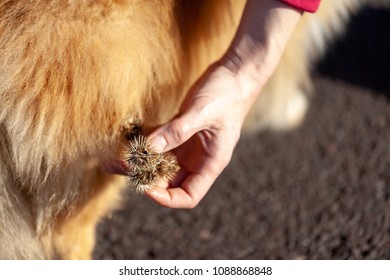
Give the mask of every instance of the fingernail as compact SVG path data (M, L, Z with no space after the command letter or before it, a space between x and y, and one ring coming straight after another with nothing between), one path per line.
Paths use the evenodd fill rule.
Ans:
M158 187L157 188L151 189L146 191L146 193L149 197L153 198L162 199L166 199L167 195L167 194L166 190L162 189Z
M150 141L151 148L158 153L159 153L163 152L167 145L167 143L164 137L161 136L157 136L153 138Z
M154 189L150 189L146 191L147 194L153 196L157 197L161 197L161 190L160 192L158 188L152 188Z

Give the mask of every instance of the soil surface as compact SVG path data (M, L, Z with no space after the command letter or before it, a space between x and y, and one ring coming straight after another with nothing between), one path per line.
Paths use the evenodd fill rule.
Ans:
M230 164L214 185L204 200L193 210L175 210L162 208L144 197L128 191L123 208L101 223L98 229L97 245L94 254L94 259L390 259L390 25L390 10L367 8L353 18L344 37L336 42L327 55L318 65L313 76L315 94L311 101L311 106L303 125L296 130L282 133L266 132L244 136L240 140Z

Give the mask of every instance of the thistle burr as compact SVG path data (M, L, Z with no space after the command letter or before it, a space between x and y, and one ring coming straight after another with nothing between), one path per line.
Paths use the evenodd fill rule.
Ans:
M131 131L125 135L128 141L128 145L124 154L123 157L129 167L127 173L130 187L134 189L139 193L142 193L155 187L160 183L164 181L169 181L173 179L180 168L175 155L169 152L162 153L158 153L154 151L148 142L146 137L142 135L142 128L136 124Z

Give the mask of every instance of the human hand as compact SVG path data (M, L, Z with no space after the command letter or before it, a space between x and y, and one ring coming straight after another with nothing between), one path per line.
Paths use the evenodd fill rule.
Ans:
M239 75L220 62L210 67L189 92L178 117L154 131L149 137L150 144L158 152L172 151L176 155L181 168L175 179L167 185L154 188L146 192L149 197L160 205L172 208L192 208L196 206L208 191L213 183L230 161L234 149L239 138L243 121L252 104L259 89L257 81Z
M192 208L197 205L229 162L240 135L241 127L245 117L258 94L275 69L291 34L302 15L302 11L297 10L280 1L268 0L264 1L248 0L238 29L231 45L222 60L212 65L191 89L179 113L178 117L154 131L149 137L149 142L156 152L172 151L177 157L181 169L173 181L147 191L147 195L152 199L163 206L175 208ZM126 175L127 166L122 162L114 160L103 166L104 172Z

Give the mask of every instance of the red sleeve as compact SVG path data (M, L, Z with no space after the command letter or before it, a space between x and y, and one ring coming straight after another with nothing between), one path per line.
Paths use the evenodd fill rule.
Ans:
M279 0L294 7L300 10L306 11L309 12L316 12L319 6L321 0Z

